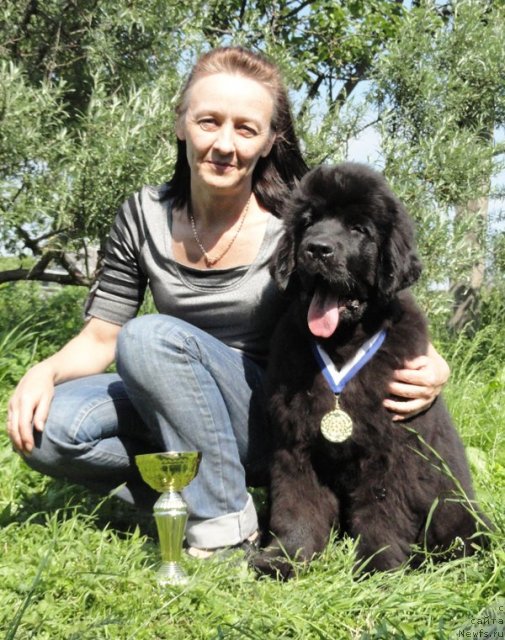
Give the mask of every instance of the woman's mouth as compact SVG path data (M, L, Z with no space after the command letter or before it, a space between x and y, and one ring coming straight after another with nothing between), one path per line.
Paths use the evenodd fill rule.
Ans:
M234 165L230 163L225 162L213 161L209 161L209 164L216 170L220 172L224 172L230 170L234 168Z

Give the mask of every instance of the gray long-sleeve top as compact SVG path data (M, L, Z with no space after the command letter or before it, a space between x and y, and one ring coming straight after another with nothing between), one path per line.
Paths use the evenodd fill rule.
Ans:
M167 195L167 184L159 187L144 187L125 202L119 210L110 233L100 276L92 289L86 305L86 315L121 325L136 315L141 304L147 285L151 289L155 306L159 313L176 316L198 327L259 362L265 363L271 333L284 308L283 298L269 273L268 266L282 230L282 222L274 216L270 216L259 252L252 264L228 269L199 270L182 265L174 260L172 252L172 204Z

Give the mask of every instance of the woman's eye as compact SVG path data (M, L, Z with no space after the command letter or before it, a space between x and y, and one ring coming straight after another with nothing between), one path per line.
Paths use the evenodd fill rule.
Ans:
M252 127L248 125L242 124L243 125L239 125L238 129L241 134L247 137L251 137L256 136L258 132Z
M200 119L198 123L201 128L206 131L212 130L216 128L217 126L215 119L211 118L202 118L204 119Z

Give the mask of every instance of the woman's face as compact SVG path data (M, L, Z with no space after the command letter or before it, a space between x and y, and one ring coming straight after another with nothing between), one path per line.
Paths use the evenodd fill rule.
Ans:
M186 98L186 109L180 116L177 126L177 137L186 142L187 158L191 172L192 188L227 194L236 193L243 189L251 189L253 171L259 159L268 155L274 141L274 135L271 130L271 122L274 106L273 99L267 88L257 81L238 74L219 73L200 78L191 87Z

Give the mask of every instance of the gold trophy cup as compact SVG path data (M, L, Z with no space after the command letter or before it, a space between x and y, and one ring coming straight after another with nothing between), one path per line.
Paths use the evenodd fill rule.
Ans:
M157 574L158 584L163 585L185 584L188 579L186 574L179 564L182 552L182 547L188 515L186 504L179 492L189 484L196 476L201 459L201 452L197 451L178 452L170 451L157 453L139 455L135 458L137 466L144 481L152 488L162 494L156 502L153 509L159 536L162 562Z

